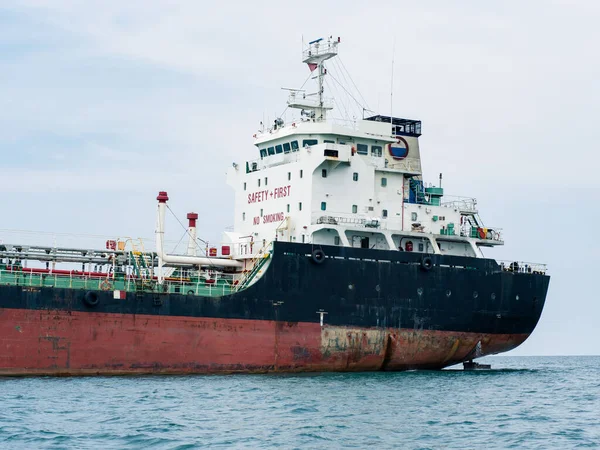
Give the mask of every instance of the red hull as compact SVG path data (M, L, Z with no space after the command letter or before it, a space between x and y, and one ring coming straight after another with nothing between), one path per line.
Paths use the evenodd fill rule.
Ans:
M507 351L517 346L527 338L526 334L489 334L403 329L366 329L315 324L231 319L219 319L15 309L0 309L0 375L105 375L167 373L171 374L200 373L330 371L363 371L441 368L465 360L481 340L481 355Z

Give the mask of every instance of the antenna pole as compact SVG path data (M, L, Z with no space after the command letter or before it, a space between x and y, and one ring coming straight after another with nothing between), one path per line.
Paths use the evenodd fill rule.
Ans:
M392 123L393 113L393 93L394 71L395 49L395 44L396 40L394 36L393 49L392 56L391 77L390 99L390 123Z

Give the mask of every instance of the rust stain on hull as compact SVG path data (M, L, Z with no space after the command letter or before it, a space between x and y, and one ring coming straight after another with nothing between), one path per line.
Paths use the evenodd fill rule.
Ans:
M466 360L480 341L480 356L511 350L524 341L527 335L465 333L461 332L383 328L364 328L320 325L312 323L160 316L138 316L114 314L6 309L0 311L0 375L20 376L33 375L54 375L59 376L82 375L182 374L195 373L241 373L402 370L413 369L439 369Z

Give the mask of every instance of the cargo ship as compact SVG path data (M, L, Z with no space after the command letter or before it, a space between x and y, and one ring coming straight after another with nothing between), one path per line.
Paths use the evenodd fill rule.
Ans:
M235 192L234 225L216 246L207 246L198 236L196 212L187 215L187 248L178 253L165 252L165 215L170 213L168 192L158 193L154 249L142 240L115 237L99 244L96 250L7 243L0 244L0 375L91 375L337 371L398 371L412 369L438 369L516 348L534 331L544 306L549 283L545 265L514 261L502 262L484 256L482 250L504 244L501 228L484 225L474 198L445 196L441 183L424 183L420 154L421 121L377 114L344 123L327 116L334 103L324 95L329 64L338 56L340 40L331 37L310 42L302 52L317 90L290 89L286 107L300 111L292 122L277 118L254 134L254 155L230 166L226 180Z

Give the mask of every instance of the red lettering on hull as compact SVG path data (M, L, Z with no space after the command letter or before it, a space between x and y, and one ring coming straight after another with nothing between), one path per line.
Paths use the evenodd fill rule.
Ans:
M287 197L291 195L291 185L281 187L277 187L272 190L263 190L249 193L247 198L248 204L254 203L258 203L263 202L267 200Z

